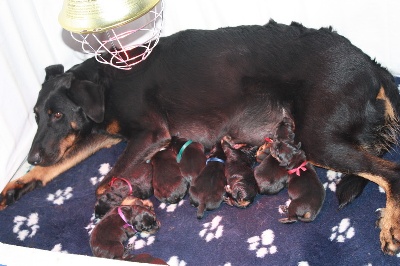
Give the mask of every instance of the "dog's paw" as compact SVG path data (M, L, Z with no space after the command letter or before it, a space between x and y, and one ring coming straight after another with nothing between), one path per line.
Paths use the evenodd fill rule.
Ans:
M1 193L0 204L0 210L4 209L8 206L14 203L18 200L25 194L29 192L38 187L42 187L42 182L39 180L33 180L29 182L25 183L21 183L23 182L16 180L8 183Z
M381 248L384 253L390 255L396 255L400 250L400 210L394 207L389 207L379 210L379 217L377 222L377 226L381 229L380 236Z

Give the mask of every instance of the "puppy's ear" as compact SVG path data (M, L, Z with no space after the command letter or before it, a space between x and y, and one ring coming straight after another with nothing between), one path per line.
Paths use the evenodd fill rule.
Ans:
M74 80L70 89L69 94L70 97L73 102L81 107L87 116L92 120L97 123L101 123L104 119L105 108L104 95L104 88L101 86L90 81L85 80L83 81L78 80Z
M45 81L47 81L57 75L63 74L64 73L64 69L63 65L59 64L55 64L57 65L51 65L45 68L46 75L45 77Z

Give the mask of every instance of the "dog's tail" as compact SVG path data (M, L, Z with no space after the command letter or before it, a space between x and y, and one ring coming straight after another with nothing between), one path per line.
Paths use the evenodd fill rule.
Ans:
M200 203L197 210L197 219L202 219L204 215L204 213L206 209L206 203Z

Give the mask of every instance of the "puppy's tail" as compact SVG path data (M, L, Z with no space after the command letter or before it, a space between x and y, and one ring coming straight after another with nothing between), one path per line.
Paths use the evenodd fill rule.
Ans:
M200 203L202 204L199 204L197 211L197 219L202 219L204 215L204 213L206 209L206 204L204 203Z

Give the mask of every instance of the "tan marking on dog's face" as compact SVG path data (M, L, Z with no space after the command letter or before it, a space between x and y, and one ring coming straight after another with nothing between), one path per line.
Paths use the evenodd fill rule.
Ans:
M106 131L111 134L115 134L119 133L120 129L120 125L119 125L118 121L114 120L109 124L108 125Z
M396 117L394 109L391 103L386 95L383 87L381 87L379 92L376 98L376 99L383 100L385 103L385 117L388 119L396 119Z
M70 124L72 129L77 130L78 128L77 123L74 121L73 120Z
M59 156L62 157L67 150L72 146L73 146L76 140L76 135L72 134L68 134L60 143L60 152Z

